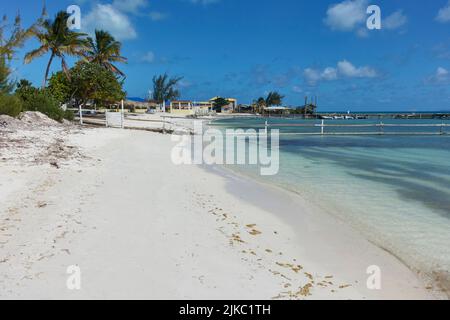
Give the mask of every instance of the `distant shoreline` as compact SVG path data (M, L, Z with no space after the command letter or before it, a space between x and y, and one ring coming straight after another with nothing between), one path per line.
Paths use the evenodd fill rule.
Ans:
M450 114L450 110L434 111L351 111L350 109L350 113L355 114ZM343 113L347 114L349 112L347 111L318 111L315 113L320 114Z

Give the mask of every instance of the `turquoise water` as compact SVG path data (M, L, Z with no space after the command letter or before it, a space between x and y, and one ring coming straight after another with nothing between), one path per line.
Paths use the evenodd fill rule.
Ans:
M231 169L268 183L272 183L299 194L327 212L337 216L351 225L365 235L371 241L391 252L413 269L422 271L449 284L450 255L450 135L422 136L397 135L373 136L308 136L294 134L301 132L320 132L320 128L308 127L284 127L280 128L280 172L275 176L260 176L257 166L230 166ZM217 127L253 128L264 126L264 119L231 119L214 122ZM387 124L441 124L443 120L382 120ZM271 128L277 128L277 124L313 124L321 121L270 119ZM409 131L439 132L440 128L401 128L385 128L386 132ZM333 121L328 119L327 124L362 124L379 123L380 120ZM375 127L367 128L326 128L326 130L359 131L375 131L380 129Z

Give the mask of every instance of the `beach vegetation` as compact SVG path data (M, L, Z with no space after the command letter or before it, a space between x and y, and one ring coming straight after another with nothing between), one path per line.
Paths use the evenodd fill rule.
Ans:
M279 93L275 91L271 92L269 92L269 93L265 100L265 106L269 108L270 107L274 106L278 106L282 105L284 97Z
M15 95L5 94L0 94L0 115L7 115L13 117L17 117L22 111L22 103L20 99Z
M5 58L4 57L0 57L0 94L8 94L13 90L14 86L14 81L11 80L11 70L7 64L7 62Z
M184 78L180 77L169 77L168 74L164 74L157 76L153 77L153 100L160 104L164 103L165 101L178 99L180 97L180 93L177 87L178 83Z
M50 78L48 82L47 90L61 105L69 103L72 97L71 81L67 77L63 72L58 72L53 74Z
M84 105L90 100L94 101L96 105L104 106L108 106L124 99L126 95L122 88L122 82L118 80L115 74L110 70L104 69L101 65L90 63L78 62L75 67L71 69L70 75L71 75L70 85L72 93L72 97L79 102L79 105Z
M264 108L268 108L274 106L278 106L282 105L284 97L279 93L275 91L273 91L268 94L266 98L262 97L257 98L259 99L254 100L252 105L253 107L253 111L259 113L263 113L264 109Z
M266 105L266 99L262 97L260 97L254 101L253 106L255 112L261 113Z
M0 24L0 114L4 114L15 117L22 111L22 104L20 99L16 95L11 94L15 86L15 81L11 77L12 72L9 63L15 56L18 49L22 48L26 40L32 36L36 30L38 24L41 20L41 18L34 24L27 28L23 28L21 24L21 18L18 13L12 23L9 23L7 16L4 16ZM46 14L44 8L42 15Z
M16 54L18 49L22 48L26 40L33 36L36 32L38 27L42 22L45 15L45 9L44 7L41 17L33 24L28 28L23 28L21 24L21 17L18 13L15 18L13 24L9 24L7 16L5 15L0 23L0 57L6 61L11 61Z
M22 29L19 14L12 25L8 25L6 17L0 24L0 113L16 116L23 111L40 111L55 120L60 121L65 118L69 120L73 119L73 112L65 111L62 107L72 105L84 105L89 102L102 106L109 106L125 98L125 93L122 88L123 82L120 77L125 78L125 74L114 65L120 62L126 62L126 58L121 55L121 43L115 40L111 33L97 29L93 38L83 33L72 31L68 25L69 14L63 11L58 12L53 19L45 19L46 13L45 7L41 16L29 29ZM23 79L16 83L11 77L12 71L8 64L14 57L18 48L22 47L25 41L33 36L39 41L39 47L25 54L24 62L27 64L44 55L49 54L49 59L46 66L42 88L35 88L29 80ZM57 58L61 61L61 71L54 73L51 77L47 88L51 67ZM168 97L177 93L173 88L173 81L178 82L178 79L169 79L169 84L165 83ZM68 56L81 58L71 69L67 63Z
M69 14L63 11L61 11L56 14L54 20L49 19L43 20L33 34L36 37L40 44L38 48L31 51L26 54L24 59L25 63L29 63L35 59L44 55L45 54L50 53L50 57L46 67L42 89L45 88L52 63L55 58L60 58L62 69L68 77L69 76L68 72L69 68L66 61L67 56L83 57L88 47L87 40L83 37L87 34L77 32L70 30L67 24L67 19L69 18Z
M102 106L106 107L119 101L125 98L125 93L122 88L122 83L112 71L105 68L98 64L79 61L74 67L69 70L69 77L66 77L63 71L53 74L49 81L49 92L61 103L70 103L76 106L84 106L89 102L93 102L98 106Z
M45 90L39 89L31 93L23 103L23 111L35 111L40 112L46 115L50 118L57 121L61 122L64 118L65 113L56 100Z
M65 112L60 106L57 100L51 95L47 89L40 89L32 86L30 82L24 79L23 79L18 82L17 87L15 94L21 101L22 105L22 111L37 111L42 113L46 115L50 118L60 122L65 118Z
M25 101L32 98L31 97L39 90L37 88L33 87L32 83L29 81L25 79L21 79L17 84L17 89L16 87L15 94L23 101Z
M38 111L46 115L50 118L60 122L64 119L73 120L73 113L65 111L61 107L61 103L53 95L48 89L42 89L34 87L28 80L22 79L17 83L17 87L15 94L20 100L22 104L22 111Z
M0 114L4 115L8 115L14 117L18 116L22 110L22 104L20 99L16 95L11 94L15 86L15 82L11 78L11 70L7 63L7 56L0 56Z
M111 34L106 31L100 30L95 30L95 38L87 37L88 48L85 54L87 61L91 63L95 63L114 73L123 77L126 75L114 64L118 63L126 63L127 59L121 55L121 43L114 38Z
M219 113L221 112L223 107L228 106L231 102L225 98L219 97L213 101L213 110Z

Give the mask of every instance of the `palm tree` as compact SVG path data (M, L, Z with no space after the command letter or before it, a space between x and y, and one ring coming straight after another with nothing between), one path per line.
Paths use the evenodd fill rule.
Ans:
M79 57L83 56L87 48L87 41L83 38L86 34L75 32L70 30L67 25L69 14L63 11L59 11L53 21L49 19L42 22L41 27L35 34L35 36L41 44L41 46L25 55L25 63L29 63L33 60L49 52L51 53L47 66L43 83L43 88L45 88L50 68L55 57L60 58L63 71L64 71L68 77L68 69L66 61L66 56L72 56Z
M86 52L86 58L89 62L98 64L114 73L118 74L123 77L126 75L116 67L113 63L119 62L124 63L128 60L120 55L121 47L121 43L114 38L111 34L105 31L101 30L95 30L95 39L88 37L87 40L89 48Z
M153 81L153 100L160 104L164 103L166 100L170 100L179 98L180 94L179 90L175 86L184 78L178 77L171 78L166 74L157 77L155 76L152 81Z
M262 97L258 98L258 99L254 101L254 104L258 113L261 113L262 109L266 106L266 100Z
M266 107L277 106L281 105L284 97L277 92L270 92L265 100L265 103Z

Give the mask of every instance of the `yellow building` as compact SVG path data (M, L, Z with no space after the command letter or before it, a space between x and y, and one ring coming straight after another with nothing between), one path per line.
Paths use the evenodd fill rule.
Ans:
M170 106L169 112L173 114L186 115L206 115L214 110L214 101L221 97L215 97L207 101L199 102L195 102L188 100L179 100L171 101ZM231 98L226 98L230 103L229 105L222 107L221 113L233 113L238 107L237 103L237 99Z

